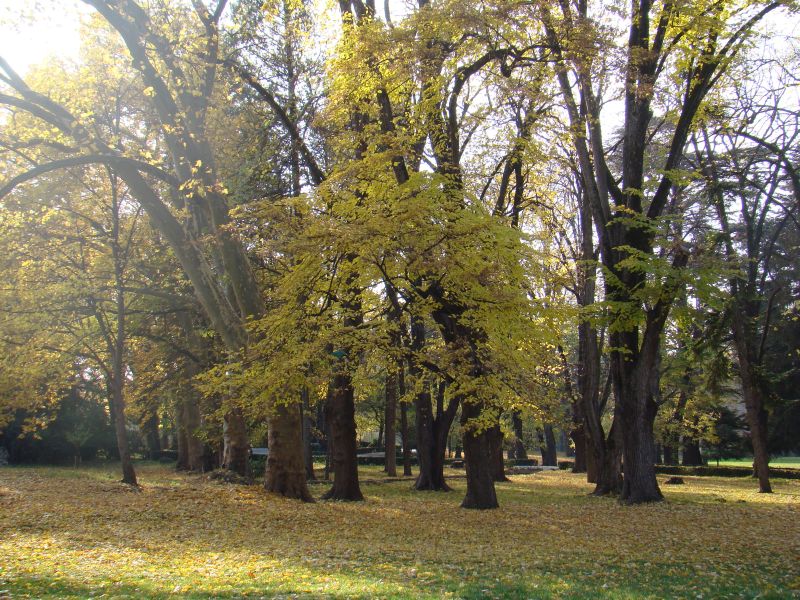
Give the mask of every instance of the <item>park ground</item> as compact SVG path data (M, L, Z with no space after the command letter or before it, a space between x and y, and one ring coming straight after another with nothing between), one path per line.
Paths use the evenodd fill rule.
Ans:
M776 480L774 495L757 494L752 478L685 477L686 485L663 486L667 502L633 507L622 506L613 499L591 497L583 477L562 471L512 476L512 481L498 485L501 508L493 511L459 510L465 481L454 477L452 493L412 492L409 479L385 484L378 467L363 468L365 502L303 504L264 493L260 487L217 483L202 476L178 474L165 465L139 464L141 488L137 493L120 484L113 466L77 468L0 468L0 598L674 598L800 598L800 481ZM320 496L327 486L313 485L314 495Z

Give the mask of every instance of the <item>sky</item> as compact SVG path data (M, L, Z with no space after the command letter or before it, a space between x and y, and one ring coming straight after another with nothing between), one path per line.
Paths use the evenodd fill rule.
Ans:
M90 12L85 5L77 0L0 0L0 54L19 73L24 74L30 66L42 62L54 56L64 59L77 59L80 45L79 28L81 15Z

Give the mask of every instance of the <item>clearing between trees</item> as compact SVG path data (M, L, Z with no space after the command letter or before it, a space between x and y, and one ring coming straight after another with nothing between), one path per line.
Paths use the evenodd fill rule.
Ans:
M500 508L492 512L459 510L465 479L448 479L454 493L411 491L411 480L362 487L367 503L317 502L309 505L264 493L262 485L242 486L211 482L202 476L179 474L164 465L142 464L138 468L142 489L138 493L117 482L119 469L112 466L79 468L7 468L0 469L0 598L273 598L535 598L794 597L800 592L800 481L776 480L773 494L757 494L750 479L685 477L686 485L663 487L667 502L626 507L611 498L592 498L584 476L561 471L513 476L511 482L498 484ZM380 467L361 468L363 480L381 478ZM328 486L312 486L317 498Z

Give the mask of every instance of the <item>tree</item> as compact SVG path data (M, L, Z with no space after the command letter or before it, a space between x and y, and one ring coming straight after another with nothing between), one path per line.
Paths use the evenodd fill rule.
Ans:
M778 2L724 6L713 3L682 5L668 1L660 5L634 0L627 11L628 39L623 48L623 67L617 75L624 106L620 174L612 174L612 156L605 146L601 125L602 89L597 83L600 71L608 78L613 74L603 68L603 55L597 51L607 46L586 5L562 5L558 17L546 5L541 7L541 18L549 45L555 56L557 77L567 111L582 180L600 243L600 256L605 272L605 295L615 319L610 333L612 381L621 426L625 469L622 498L628 504L661 500L662 496L655 478L653 424L658 409L651 392L661 338L672 303L684 284L682 275L691 254L678 235L664 240L657 237L659 219L675 211L674 191L685 147L704 100L744 45L759 20L782 5ZM654 127L654 109L659 108L659 92L665 86L680 85L680 103L665 108L662 118L674 124L665 156L648 156L650 134Z

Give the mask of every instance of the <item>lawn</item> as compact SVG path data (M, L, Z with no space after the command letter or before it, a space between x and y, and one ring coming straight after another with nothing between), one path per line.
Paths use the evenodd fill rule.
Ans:
M770 459L769 466L775 468L800 468L800 457L792 456L785 457L774 457ZM752 457L736 459L721 459L718 463L722 466L739 466L752 467L753 461ZM716 460L713 458L708 458L708 465L716 465Z
M364 484L367 502L351 504L324 502L306 505L266 494L257 486L238 486L208 481L200 475L178 475L163 465L139 465L142 490L136 493L115 482L119 475L110 468L0 468L0 598L499 598L649 598L798 597L800 588L800 481L775 480L775 495L759 495L751 478L685 478L686 486L663 486L668 502L625 508L612 499L587 497L590 488L581 476L559 471L517 476L498 486L501 508L494 511L467 511L457 508L464 491L464 479L452 479L453 493L412 492L408 481ZM364 468L363 478L376 481L382 478L378 468ZM319 496L327 487L315 484L312 491Z

